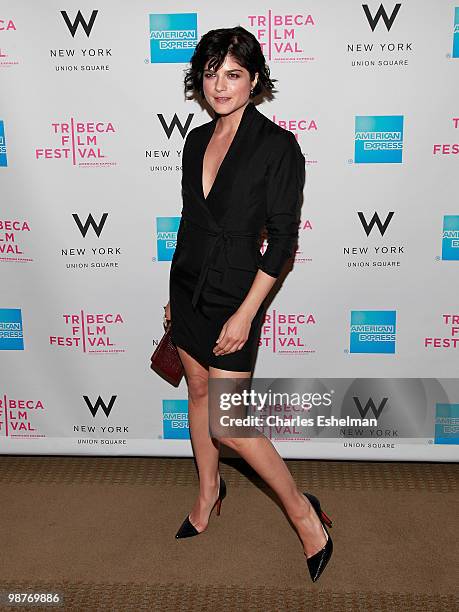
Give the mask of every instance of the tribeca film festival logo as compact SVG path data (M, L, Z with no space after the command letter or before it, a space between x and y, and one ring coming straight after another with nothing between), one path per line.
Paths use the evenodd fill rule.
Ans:
M153 261L171 261L176 248L177 234L179 227L181 217L156 217L156 237L157 257L152 258Z
M442 243L442 251L441 260L446 261L459 261L459 215L444 215L443 220ZM437 259L441 259L438 256Z
M149 170L154 173L175 172L181 172L182 168L182 161L183 143L190 127L195 113L188 113L187 118L183 124L175 112L170 121L167 121L163 113L156 113L160 126L168 141L169 142L174 133L178 131L181 142L179 149L167 147L151 148L145 151L145 158L151 160ZM172 155L176 155L175 159L179 161L171 160Z
M300 247L302 232L310 231L314 230L310 219L300 219L299 226L299 236L298 245L293 257L295 264L302 264L308 262L312 262L312 257L305 254L303 250L300 249ZM260 252L263 256L267 249L268 245L268 236L267 229L264 227L260 235ZM306 240L305 240L306 244L310 243Z
M456 142L448 143L434 143L432 152L434 156L444 156L455 155L459 154L459 144ZM452 117L451 120L453 129L456 130L459 128L459 117ZM458 137L454 134L455 138Z
M61 248L61 257L70 258L74 261L66 262L66 268L73 270L84 270L89 269L98 270L115 269L119 268L118 256L121 256L121 247L104 245L102 246L93 246L69 247ZM76 213L71 213L76 227L83 239L99 239L108 217L109 213L104 212L97 222L91 212L84 220Z
M0 398L0 437L19 438L45 438L45 434L40 433L37 424L43 414L45 414L45 408L43 402L38 399L25 399L11 398L4 394Z
M351 67L356 68L398 68L408 66L408 57L413 51L413 42L408 42L405 38L401 41L392 37L388 40L388 35L398 19L401 3L397 3L388 10L382 3L370 5L362 3L363 14L365 22L370 29L373 37L364 41L353 41L347 43L347 53L352 56ZM378 40L374 40L374 36L381 36Z
M125 446L127 443L127 439L118 436L129 433L129 427L126 425L103 425L73 424L73 433L84 434L88 434L87 438L80 438L76 441L78 445L94 445ZM107 419L110 418L112 410L117 399L117 395L112 395L107 404L99 394L95 402L88 396L84 394L83 399L92 417L96 420L99 414ZM93 436L98 434L99 438ZM105 437L108 435L112 437Z
M454 15L453 38L453 43L452 58L459 58L459 7L454 7Z
M443 314L441 317L443 325L443 329L445 330L444 335L435 337L424 337L424 348L443 349L459 349L459 314Z
M51 123L51 132L56 141L56 146L35 149L35 160L49 160L64 159L79 167L105 167L118 165L116 161L110 161L103 147L104 142L110 135L115 133L115 128L111 122L86 122L76 121L72 116L69 122L57 122Z
M313 141L317 144L317 137L314 141L314 136L318 134L318 128L316 120L312 118L282 119L273 114L272 117L272 121L281 127L293 133L299 142L300 135L306 137L301 141L306 143L309 149ZM317 158L311 156L311 154L307 151L305 152L302 147L303 152L305 156L305 165L316 165L318 162Z
M355 269L374 268L395 268L401 266L401 258L405 253L405 245L394 244L389 241L383 242L378 240L378 244L363 244L343 247L343 254L347 263L347 267ZM395 213L394 211L389 211L384 218L375 210L371 218L362 211L358 211L357 215L366 237L369 239L372 233L375 240L380 237L383 238Z
M17 30L14 20L10 18L0 18L0 27L1 39L2 41L0 47L0 68L10 68L19 64L18 60L11 57L9 47L7 46L14 34Z
M459 444L459 403L436 403L435 424L435 431L434 444Z
M27 220L0 219L0 261L6 262L29 263L33 261L32 257L27 257L25 251L24 242L28 242L26 237L30 234L31 229Z
M188 400L163 400L162 402L163 422L163 435L158 437L161 439L190 439L188 419Z
M190 60L198 40L197 17L197 13L178 13L174 14L149 14L149 21L150 53L150 58L144 61L147 63L188 63Z
M395 353L396 329L396 311L351 311L350 334L350 353Z
M0 308L0 350L24 350L24 342L22 316L21 309L9 308Z
M54 346L81 350L85 353L109 354L124 353L125 349L119 347L113 339L112 332L118 333L120 326L124 327L124 321L120 313L100 313L96 314L90 313L85 313L82 309L79 314L74 313L61 315L69 334L49 336L49 345Z
M261 329L259 341L259 347L278 354L293 354L302 355L316 352L316 349L307 345L306 336L308 326L315 326L316 322L313 313L288 313L273 309L265 314Z
M82 45L90 37L98 14L98 10L94 10L88 15L84 16L79 9L74 17L71 17L67 11L63 10L59 12L67 29L67 33L76 41L76 46L50 49L49 53L51 58L59 63L55 63L55 70L59 72L106 71L110 70L110 66L106 58L112 58L112 49L101 45L88 47Z
M355 136L354 163L402 163L403 137L403 116L355 116Z
M258 40L267 61L278 62L308 62L315 61L316 57L310 52L305 49L305 42L311 46L310 37L311 31L315 30L316 24L312 15L305 13L279 13L268 9L267 13L247 16L249 26Z
M5 133L5 128L4 121L0 119L0 167L6 167L8 166L7 157L6 140Z

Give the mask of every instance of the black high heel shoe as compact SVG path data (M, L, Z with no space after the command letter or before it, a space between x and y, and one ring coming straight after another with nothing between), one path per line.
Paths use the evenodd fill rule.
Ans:
M326 566L331 557L333 550L333 543L326 526L332 527L332 520L321 510L320 503L317 497L309 493L303 492L310 502L320 520L327 537L327 541L323 548L316 553L311 557L307 558L307 563L310 575L313 582L316 582Z
M199 532L190 521L188 515L183 522L181 526L175 536L178 540L180 538L190 537L198 535L203 532ZM220 476L219 493L217 500L211 510L211 514L215 505L217 514L220 515L221 508L222 502L225 497L227 492L225 480Z

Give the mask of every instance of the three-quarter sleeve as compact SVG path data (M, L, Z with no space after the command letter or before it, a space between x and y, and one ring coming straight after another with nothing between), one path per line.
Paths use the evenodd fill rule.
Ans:
M297 141L292 132L285 130L285 134L280 134L279 139L275 144L268 163L266 194L266 216L265 223L268 235L268 245L257 266L272 277L278 277L285 264L294 254L297 243L301 209L302 196L305 180L305 158Z

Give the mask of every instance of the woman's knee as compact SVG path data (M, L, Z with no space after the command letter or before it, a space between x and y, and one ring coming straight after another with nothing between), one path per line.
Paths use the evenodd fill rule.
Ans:
M208 376L204 373L193 373L188 376L188 390L190 398L193 402L198 402L202 401L206 399L208 395Z
M244 445L245 439L243 438L237 438L226 436L221 435L217 435L216 438L220 443L225 445L232 449L237 451L239 449Z

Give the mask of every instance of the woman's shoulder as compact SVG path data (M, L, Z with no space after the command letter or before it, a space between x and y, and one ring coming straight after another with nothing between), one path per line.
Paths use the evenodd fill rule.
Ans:
M199 136L203 136L207 131L216 119L211 119L211 120L203 123L194 127L189 131L187 133L186 140L191 140L199 138Z
M190 130L186 134L183 146L183 159L185 159L196 154L202 140L203 135L205 127L210 123L208 122L194 127Z
M304 155L296 137L291 131L281 126L266 118L265 127L263 137L263 148L269 155L269 160L277 160L284 157L292 160L296 158L300 158L304 159Z
M285 151L292 149L300 150L298 142L294 134L289 130L276 123L260 112L259 113L262 124L263 143L271 149Z

